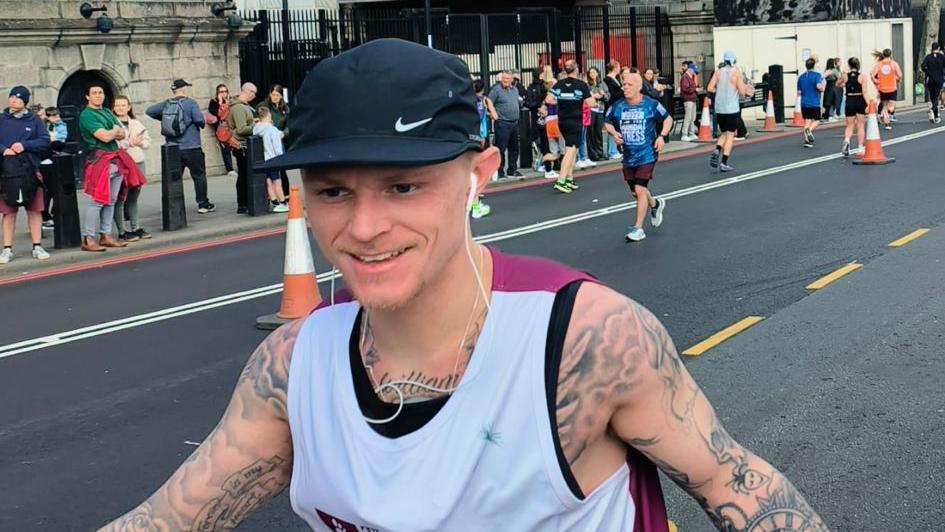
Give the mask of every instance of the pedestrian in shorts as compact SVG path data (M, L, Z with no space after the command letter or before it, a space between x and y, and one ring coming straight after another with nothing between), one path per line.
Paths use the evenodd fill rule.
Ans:
M673 124L673 119L665 108L659 101L643 95L643 79L638 73L631 73L624 76L622 88L625 99L612 106L607 117L605 128L617 144L623 146L623 176L637 202L636 216L634 225L630 227L625 237L627 242L639 242L647 237L642 226L649 207L651 226L658 227L662 224L665 200L653 197L648 188L658 159L658 153L662 151Z
M815 138L812 131L819 125L821 118L821 94L825 88L825 82L822 74L814 70L817 62L812 58L808 58L805 64L806 72L797 79L797 89L801 95L801 105L802 115L805 122L804 131L804 147L813 148Z
M710 167L718 168L723 172L728 172L734 170L729 161L738 127L738 123L740 115L740 98L749 96L754 90L752 86L745 82L745 78L741 70L735 66L737 59L735 52L726 50L721 67L715 71L707 87L707 92L716 94L713 101L716 119L720 133L717 140L716 148L710 156Z

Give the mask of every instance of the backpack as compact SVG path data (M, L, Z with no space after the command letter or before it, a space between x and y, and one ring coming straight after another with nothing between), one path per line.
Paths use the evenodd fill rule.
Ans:
M232 148L240 148L241 146L240 142L235 136L227 121L223 120L219 120L215 134L215 135L219 143L226 145Z
M36 176L31 163L26 154L2 157L2 170L0 170L0 190L3 194L3 200L8 206L27 205L31 204L39 186L39 181Z
M533 111L537 110L544 102L544 97L545 97L543 84L539 83L532 83L527 89L524 101L524 106Z
M182 99L170 99L165 102L161 117L161 134L166 137L176 138L182 136L187 127L185 117L185 113L182 103Z

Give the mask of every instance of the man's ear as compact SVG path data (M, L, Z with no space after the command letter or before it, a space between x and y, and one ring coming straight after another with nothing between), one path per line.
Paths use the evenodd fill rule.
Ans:
M501 160L500 153L497 148L493 146L475 155L473 161L473 165L471 170L477 177L477 185L480 192L484 189L486 184L497 171Z

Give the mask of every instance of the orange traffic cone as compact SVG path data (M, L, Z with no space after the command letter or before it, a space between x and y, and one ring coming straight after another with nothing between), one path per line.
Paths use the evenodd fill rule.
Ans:
M710 143L715 142L712 133L713 132L710 111L710 106L711 102L709 97L705 97L698 131L698 135L694 142L701 143Z
M306 316L322 302L318 288L312 253L307 230L299 187L292 186L290 192L284 264L283 295L280 310L275 314L257 317L257 328L271 330L289 321Z
M802 112L801 107L801 91L798 91L792 120L791 124L787 124L787 127L801 128L805 127L805 123Z
M764 133L782 132L784 129L777 126L775 115L773 97L773 92L769 90L766 106L764 127L756 131Z
M867 122L866 125L866 138L864 144L864 150L862 158L854 158L852 162L856 165L881 165L895 162L895 158L885 157L883 152L877 116L877 105L875 99L869 103Z

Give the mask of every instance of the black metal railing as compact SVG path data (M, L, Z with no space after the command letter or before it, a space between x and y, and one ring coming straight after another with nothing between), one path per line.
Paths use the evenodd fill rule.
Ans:
M568 59L576 59L585 71L590 65L602 69L612 58L624 65L659 68L665 72L673 69L673 35L666 10L658 7L634 7L623 5L578 7L568 10L553 8L527 8L508 13L475 14L450 12L445 9L433 10L433 44L435 48L455 54L466 62L472 72L491 84L499 71L515 69L524 72L548 64L556 74ZM424 10L355 7L338 10L266 10L243 12L243 18L257 23L252 33L240 42L240 65L242 82L252 81L262 89L277 83L289 89L291 99L308 71L323 59L373 39L394 37L426 44Z

